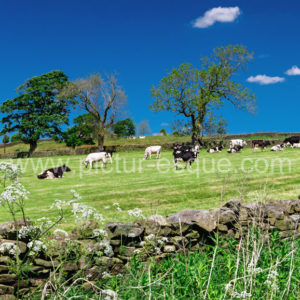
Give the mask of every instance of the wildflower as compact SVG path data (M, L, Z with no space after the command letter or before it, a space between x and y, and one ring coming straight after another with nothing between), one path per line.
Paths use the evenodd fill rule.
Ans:
M146 243L144 242L146 241L141 241L140 244L141 247L144 247Z
M135 249L134 252L134 254L140 254L141 252L141 250L139 249Z
M93 232L93 236L96 237L107 237L108 235L106 230L100 229L94 229Z
M39 230L38 227L29 225L30 226L23 226L19 231L18 236L20 239L24 239L32 236L36 234L37 234L38 230Z
M243 292L239 293L235 291L235 292L232 293L232 297L234 298L243 299L249 298L251 297L251 293L247 293L246 291L241 291Z
M147 241L151 241L154 240L155 237L154 234L151 234L145 237L146 242Z
M67 232L61 229L55 229L53 233L57 236L64 235L66 237L70 236L69 235Z
M121 212L122 210L120 207L119 203L114 203L113 206L115 206L118 211Z
M20 250L18 246L13 243L9 242L5 242L0 245L0 253L4 254L7 253L11 255L14 255L15 256L20 253Z
M102 278L107 279L107 278L111 278L112 276L108 273L105 271L102 273Z
M29 193L22 184L16 182L5 188L0 197L0 204L4 205L5 203L9 203L11 204L16 202L21 199L26 200L29 198L27 196Z
M43 242L42 242L38 240L32 242L32 241L27 244L27 246L30 250L30 255L32 255L37 254L43 250L46 250L46 247Z
M145 218L143 214L142 215L142 210L138 208L134 208L133 210L128 210L128 212L129 216L137 218L141 218L143 219Z
M109 289L105 290L102 290L102 295L103 295L107 296L103 299L108 300L118 300L118 294L115 292Z
M22 173L20 168L18 165L7 162L1 162L0 165L0 172L4 173L4 178L8 178L7 177L11 180L16 180L17 178L17 177L21 176Z
M113 250L108 240L104 240L100 242L100 246L104 248L104 251L105 255L109 256L107 257L112 257L114 254Z

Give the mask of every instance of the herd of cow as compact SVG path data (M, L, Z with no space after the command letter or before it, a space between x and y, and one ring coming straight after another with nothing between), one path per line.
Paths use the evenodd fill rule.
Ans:
M178 167L178 162L184 162L186 166L190 165L197 159L200 147L199 145L193 145L173 144L173 157L174 163L176 170ZM102 151L102 152L89 153L84 162L85 167L93 168L94 163L101 161L105 167L108 159L112 164L112 158L114 151ZM65 165L59 167L48 169L37 175L38 179L47 179L62 178L64 172L68 172L72 170ZM284 147L300 148L300 136L294 136L285 139L282 144L275 145L271 147L270 151L282 151ZM239 153L247 144L247 142L241 139L234 139L230 141L230 144L228 151L226 152L230 153ZM152 154L155 153L156 154L156 158L160 158L162 147L160 146L150 146L145 149L144 160L151 159ZM253 150L259 149L264 150L271 145L270 141L266 140L251 140ZM207 151L209 153L214 153L221 152L224 148L222 143L217 146L209 148Z

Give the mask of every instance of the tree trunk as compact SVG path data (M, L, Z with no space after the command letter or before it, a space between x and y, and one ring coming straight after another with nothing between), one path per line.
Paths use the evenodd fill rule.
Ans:
M4 143L4 155L6 152L6 143Z
M104 134L102 135L103 134L98 134L98 145L99 151L103 151L104 149Z
M30 142L29 156L31 156L32 153L36 150L37 146L37 141L34 141Z
M192 144L200 144L201 146L203 145L202 140L201 131L200 133L201 125L200 123L194 115L191 116L192 128Z

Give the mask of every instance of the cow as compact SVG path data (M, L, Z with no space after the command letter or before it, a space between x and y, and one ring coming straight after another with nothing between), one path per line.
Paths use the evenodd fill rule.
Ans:
M93 169L93 165L95 162L102 161L102 166L104 166L106 167L107 160L105 159L110 158L111 163L112 161L112 154L111 154L108 152L97 152L93 153L89 153L84 162L86 169L89 164L91 169L92 167Z
M261 148L261 150L264 150L266 147L271 145L270 141L266 140L253 140L252 143L252 149L254 150L258 148Z
M145 161L149 156L150 160L151 158L152 153L156 153L157 160L159 158L160 158L161 151L162 147L160 146L150 146L145 149L144 158Z
M272 147L271 147L270 151L282 151L284 147L283 144L281 145L276 145Z
M72 170L64 164L63 166L53 168L46 170L39 174L37 176L38 179L47 179L62 178L64 172L69 172Z
M284 139L283 144L287 145L291 145L292 146L296 143L300 143L300 136L294 136Z
M175 167L176 170L178 167L178 162L181 161L186 163L185 169L186 167L187 169L188 164L191 166L193 162L194 162L197 157L197 152L187 151L175 151L174 149L173 155Z
M227 153L231 153L229 154L234 153L240 153L240 150L243 149L243 146L239 145L238 145L234 146L234 147L227 150Z
M198 145L187 145L173 144L173 151L178 153L185 152L193 152L195 155L197 159L199 151L200 146Z
M230 141L230 148L234 148L235 146L239 146L243 147L247 145L247 142L241 139L234 139Z
M290 147L295 148L300 148L300 143L295 143Z
M221 152L223 148L222 146L218 147L219 146L215 147L214 147L207 150L208 153L212 153Z

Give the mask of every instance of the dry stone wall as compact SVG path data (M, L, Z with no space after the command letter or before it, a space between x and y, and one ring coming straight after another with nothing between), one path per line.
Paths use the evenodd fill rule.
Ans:
M283 200L264 203L256 202L244 205L240 200L231 200L218 209L204 210L183 210L165 217L158 215L151 216L146 219L130 223L113 222L106 224L104 234L95 221L90 221L75 228L70 235L53 235L47 237L47 247L34 256L28 256L29 248L29 242L27 238L17 240L17 233L25 224L24 220L18 221L16 225L12 222L7 222L0 225L0 299L15 299L18 284L20 295L24 295L33 289L42 287L51 275L58 272L71 282L78 276L83 276L92 281L100 278L108 273L117 274L123 271L125 264L134 256L138 256L141 260L146 260L150 257L160 259L182 251L196 251L208 244L214 243L212 237L218 234L239 239L248 233L250 227L257 227L267 238L270 231L278 231L281 238L299 238L300 232L300 200ZM25 260L29 267L26 271L26 277L18 279L13 267L14 256L4 244L10 244L18 246L20 253L20 258ZM95 237L95 231L99 230L104 236L100 239ZM26 225L30 224L30 220L26 220Z

